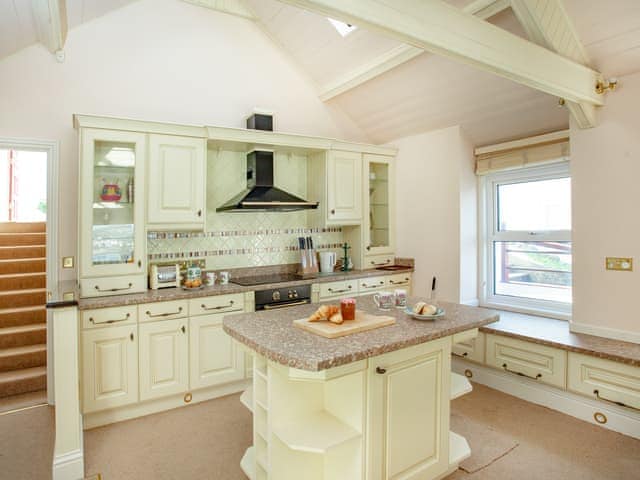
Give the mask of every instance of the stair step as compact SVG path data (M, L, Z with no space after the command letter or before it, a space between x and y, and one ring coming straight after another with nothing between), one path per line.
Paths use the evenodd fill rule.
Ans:
M5 372L36 367L46 366L47 357L46 352L46 344L40 344L36 345L30 345L14 347L15 348L0 349L0 372Z
M38 258L42 258L46 256L46 245L28 245L26 246L0 246L0 259L15 259Z
M25 273L39 273L46 272L46 258L32 258L30 259L8 259L0 260L0 274Z
M0 292L0 309L31 306L46 305L46 289L28 289L26 290L6 291Z
M36 324L0 328L0 350L9 348L33 345L46 343L46 323L38 323Z
M46 273L22 273L20 274L12 274L0 275L0 291L11 291L27 289L42 289L46 287Z
M38 245L46 245L46 233L0 233L0 246L15 246Z
M46 222L0 222L0 232L5 233L41 233L46 232Z
M19 394L46 389L46 367L41 366L24 369L5 372L0 372L0 398Z
M44 305L39 306L34 306L15 308L8 308L0 309L0 328L41 323L46 323L46 309Z

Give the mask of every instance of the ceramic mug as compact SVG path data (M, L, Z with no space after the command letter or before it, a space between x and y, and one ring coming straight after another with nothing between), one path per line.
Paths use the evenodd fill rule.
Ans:
M223 271L219 273L220 284L225 285L229 283L230 276L228 271Z
M377 293L373 297L375 303L376 303L377 307L383 310L387 310L391 309L394 305L394 294L391 292L382 291Z
M396 308L405 308L407 304L407 291L404 289L395 289L394 294L395 304Z
M205 282L207 286L212 286L214 285L216 280L216 276L215 272L206 272L205 275Z

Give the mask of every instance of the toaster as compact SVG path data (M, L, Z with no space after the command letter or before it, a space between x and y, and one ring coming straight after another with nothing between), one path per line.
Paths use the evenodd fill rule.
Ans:
M161 288L180 287L180 266L177 264L160 265L156 264L152 264L150 268L149 283L150 289L156 290Z

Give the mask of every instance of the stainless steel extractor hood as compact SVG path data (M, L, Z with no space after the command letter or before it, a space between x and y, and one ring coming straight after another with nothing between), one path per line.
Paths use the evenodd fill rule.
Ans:
M242 212L269 211L293 211L307 209L314 209L318 207L318 202L309 202L296 196L286 192L274 186L273 163L273 152L267 151L253 151L247 155L247 189L232 198L224 204L215 210L219 212L230 211Z

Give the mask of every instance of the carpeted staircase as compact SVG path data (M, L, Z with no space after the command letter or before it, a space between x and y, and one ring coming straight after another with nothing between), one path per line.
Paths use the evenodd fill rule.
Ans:
M46 389L46 255L45 251L46 239L46 223L0 223L0 398Z

